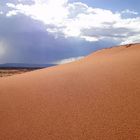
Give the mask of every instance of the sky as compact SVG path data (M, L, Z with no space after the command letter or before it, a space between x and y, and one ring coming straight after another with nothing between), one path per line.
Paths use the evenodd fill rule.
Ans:
M59 64L68 62L76 60L85 56L97 50L108 47L125 44L131 43L135 43L140 42L140 7L139 9L140 1L138 0L126 0L128 1L120 0L5 0L1 0L0 3L0 63L23 63L52 64Z

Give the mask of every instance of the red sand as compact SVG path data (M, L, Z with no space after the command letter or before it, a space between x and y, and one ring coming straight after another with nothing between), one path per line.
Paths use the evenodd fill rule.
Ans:
M127 47L117 47L98 51L83 59L72 63L27 73L0 79L0 140L136 140L140 139L140 45L138 44Z

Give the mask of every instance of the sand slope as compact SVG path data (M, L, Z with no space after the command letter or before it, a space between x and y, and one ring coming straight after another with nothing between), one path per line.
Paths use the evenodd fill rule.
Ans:
M124 46L98 51L83 59L72 63L27 73L0 79L0 140L136 140L140 139L140 45L138 44L128 47Z

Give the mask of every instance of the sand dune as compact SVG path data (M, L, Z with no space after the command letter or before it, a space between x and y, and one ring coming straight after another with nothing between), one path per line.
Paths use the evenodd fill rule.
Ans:
M140 45L136 44L128 47L124 46L101 50L94 53L83 59L76 62L35 71L19 75L3 78L0 79L0 140L136 140L140 139Z

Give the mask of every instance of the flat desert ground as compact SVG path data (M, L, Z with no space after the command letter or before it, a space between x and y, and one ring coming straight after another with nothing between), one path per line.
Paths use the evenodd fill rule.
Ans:
M0 140L139 140L140 138L140 44L136 44L129 46L122 46L98 51L78 61L62 65L21 74L8 77L0 78Z
M38 69L36 68L0 68L0 77L3 77L12 76L16 74L20 74L31 71Z

